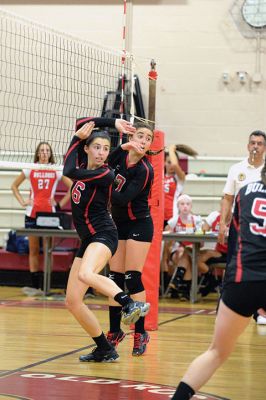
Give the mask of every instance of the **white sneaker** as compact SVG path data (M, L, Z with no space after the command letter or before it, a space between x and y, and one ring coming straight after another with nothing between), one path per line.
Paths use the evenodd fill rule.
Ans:
M23 293L28 296L40 296L44 294L44 293L41 289L37 289L32 287L23 287L22 290Z
M256 323L257 321L257 325L266 325L266 317L264 317L260 315L258 315L257 319Z

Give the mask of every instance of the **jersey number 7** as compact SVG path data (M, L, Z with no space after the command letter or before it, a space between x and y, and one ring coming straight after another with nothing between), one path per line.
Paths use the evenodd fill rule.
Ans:
M126 178L119 174L118 174L115 179L117 184L116 189L115 187L115 191L120 192L122 188L126 181Z

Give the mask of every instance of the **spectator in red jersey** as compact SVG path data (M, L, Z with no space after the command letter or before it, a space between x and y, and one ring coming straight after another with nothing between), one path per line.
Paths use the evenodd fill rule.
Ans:
M20 204L26 209L25 224L25 228L36 228L36 212L55 212L56 208L62 208L70 200L70 190L72 183L70 179L62 175L62 171L58 171L54 169L36 167L35 169L24 169L21 173L14 181L11 187L13 193ZM29 236L29 266L31 278L31 287L23 287L22 292L31 296L42 294L42 289L43 272L39 270L40 266L39 256L40 250L40 242L39 237ZM42 165L51 165L55 164L55 158L50 144L46 142L40 142L36 149L34 157L34 163ZM61 179L68 188L68 191L57 205L54 197L58 183ZM19 189L20 186L27 178L30 182L30 196L25 200ZM46 243L44 238L43 244L45 247Z
M163 186L164 194L164 228L167 224L168 220L178 213L177 206L177 200L183 190L185 178L185 173L182 169L179 163L178 153L176 151L176 145L169 145L169 151L165 151L164 178ZM162 260L163 274L164 286L168 285L170 278L168 267L168 262L170 254L169 247L165 243L163 250Z
M182 169L179 163L178 156L176 149L176 145L169 145L169 152L165 152L165 163L164 186L164 225L166 226L168 220L177 214L177 200L179 196L183 190L185 178L185 173Z

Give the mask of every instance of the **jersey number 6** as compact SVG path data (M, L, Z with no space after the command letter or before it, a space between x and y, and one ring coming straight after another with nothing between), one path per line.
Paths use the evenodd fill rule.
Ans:
M262 198L255 198L253 202L252 209L251 211L252 215L259 219L263 219L263 224L262 226L257 223L250 223L250 229L253 234L257 235L261 235L266 237L266 199Z
M81 190L84 190L85 188L85 184L83 182L77 181L75 185L72 190L72 199L75 204L79 204L81 195Z

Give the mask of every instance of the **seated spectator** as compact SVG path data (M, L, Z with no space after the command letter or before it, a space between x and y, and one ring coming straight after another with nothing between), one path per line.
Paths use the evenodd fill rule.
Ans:
M178 155L176 151L176 145L169 145L169 152L165 151L165 161L164 188L164 215L165 227L168 220L174 216L177 212L177 203L176 201L181 193L182 193L185 179L185 173L180 166L178 159Z
M185 173L180 166L179 161L178 154L176 150L176 145L169 145L169 151L165 151L164 176L163 188L164 194L164 228L167 224L167 221L177 214L177 200L180 194L182 193L185 179ZM168 265L167 261L169 257L169 248L164 245L162 259L162 264L164 285L168 286L169 280L168 269Z
M191 284L191 244L188 240L181 243L177 242L168 242L166 246L169 246L171 256L170 257L169 264L175 267L178 267L175 279L172 285L172 297L176 297L189 299L189 296ZM177 200L178 214L169 220L164 230L179 233L194 233L199 225L201 228L201 216L192 214L192 198L184 193Z
M227 244L221 244L217 242L208 244L208 248L204 247L200 252L198 259L198 268L201 273L205 275L203 283L205 283L204 287L199 290L203 297L207 296L210 292L216 289L219 283L213 274L209 269L209 265L213 264L226 263L227 253ZM219 230L220 218L220 213L217 211L212 211L207 217L204 221L202 225L202 230L204 233L210 231L218 235Z

